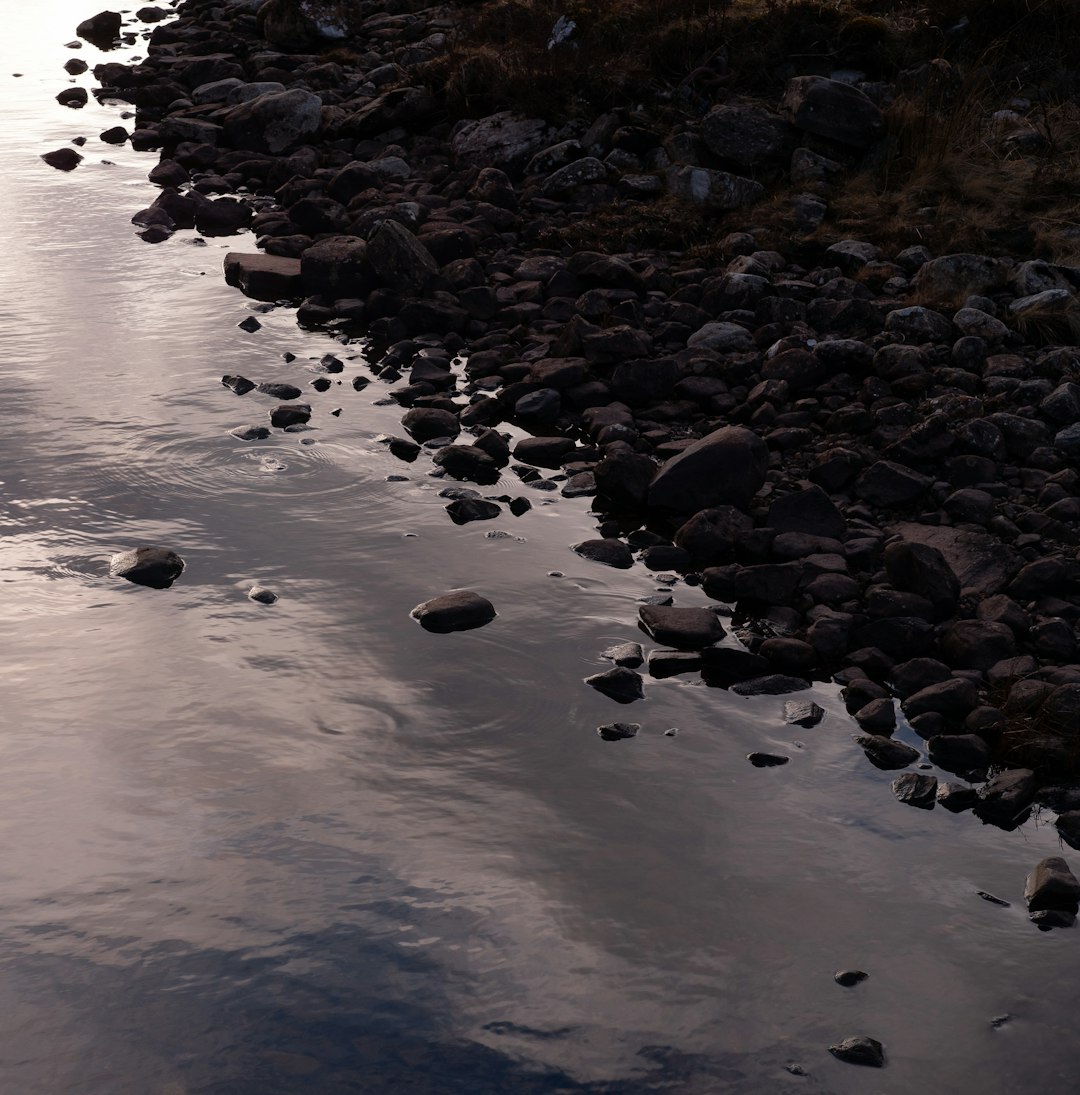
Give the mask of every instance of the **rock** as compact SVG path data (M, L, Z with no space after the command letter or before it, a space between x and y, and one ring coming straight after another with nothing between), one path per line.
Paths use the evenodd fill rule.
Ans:
M493 166L510 169L522 166L544 145L547 128L546 123L540 119L527 117L511 111L504 111L482 118L458 123L451 134L451 150L458 163L483 167Z
M433 463L455 479L483 484L495 484L500 476L499 464L488 453L475 446L449 445L438 449L433 458Z
M749 168L757 165L782 159L793 143L793 130L781 117L753 102L728 102L710 110L702 120L701 129L703 140L713 154L741 168Z
M596 538L580 542L572 546L572 550L582 558L618 569L630 569L633 564L633 555L629 547L619 539L613 538Z
M247 424L238 426L229 431L232 436L244 441L249 441L267 439L270 435L270 429L264 426L251 424Z
M247 597L254 602L266 605L273 605L278 599L278 595L268 588L254 584L247 592Z
M387 219L380 222L367 237L367 261L375 275L390 288L416 294L420 293L428 282L438 273L438 267L427 248L406 228L395 221Z
M1038 783L1034 772L1027 769L1013 769L998 773L978 790L973 812L985 822L996 825L1010 831L1024 822L1030 812L1029 808L1033 802Z
M257 253L249 254L230 252L224 258L225 279L228 284L238 288L247 296L263 301L294 300L303 295L300 259Z
M269 43L289 51L326 48L329 43L339 42L360 29L357 18L350 10L350 6L339 0L267 0L257 10L258 25L262 35Z
M122 20L121 13L105 10L79 23L76 28L76 35L103 49L110 49L114 41L119 36Z
M496 503L482 499L461 498L449 503L445 508L451 519L457 525L463 525L469 522L494 519L500 515L502 511L500 506Z
M931 810L935 807L938 784L936 777L915 773L904 773L892 781L891 788L896 798L902 803L922 809Z
M71 75L79 75L87 71L89 66L87 62L80 58L70 58L63 66L64 70Z
M849 1063L878 1068L884 1067L886 1062L884 1047L881 1042L867 1036L860 1035L847 1038L835 1045L829 1046L829 1051L839 1060Z
M761 752L752 752L747 755L747 759L753 766L758 768L782 766L789 762L789 758L785 756Z
M665 464L654 477L649 489L648 504L653 507L687 513L696 512L704 508L727 504L745 508L764 483L768 460L768 448L759 436L744 427L727 426L707 435L689 446Z
M825 715L825 710L812 701L785 701L783 708L784 721L789 724L809 728L818 724Z
M961 720L978 705L978 692L973 682L966 678L956 677L930 685L908 696L902 703L904 714L910 719L929 712L936 712L947 718Z
M643 664L644 658L642 647L639 643L631 642L616 645L603 651L601 656L612 661L618 666L622 666L630 668L636 668Z
M919 752L906 744L877 734L853 735L853 740L862 748L867 757L874 766L883 770L894 770L906 767L920 757Z
M949 320L939 313L928 308L920 306L911 306L889 312L885 320L885 330L897 338L907 343L916 344L948 341L952 335L952 328Z
M1045 910L1056 910L1076 915L1080 906L1080 883L1070 869L1066 861L1060 857L1047 857L1039 862L1026 880L1024 896L1030 913Z
M975 788L951 782L941 782L938 787L937 794L937 800L942 807L954 813L959 813L973 806L977 798L977 792Z
M1016 640L1012 629L1005 624L982 620L957 620L946 629L939 642L942 658L953 668L987 670L1004 659L1011 658L1016 652Z
M1021 559L1013 549L996 537L984 533L904 522L889 530L899 534L906 542L926 544L938 550L959 580L962 588L982 596L997 594L1008 582L1020 567Z
M82 155L70 148L61 148L41 155L41 159L49 165L59 170L66 171L74 170L83 159Z
M224 138L231 147L276 155L284 152L300 142L304 138L317 132L321 124L322 100L317 94L298 88L294 88L283 92L264 94L230 108L222 120Z
M111 558L109 568L110 577L123 578L133 583L157 589L168 589L184 570L184 560L172 550L159 547L145 546L118 553Z
M1059 814L1054 822L1060 838L1071 847L1080 849L1080 811L1073 810Z
M862 92L848 84L818 76L799 76L789 81L781 103L781 112L799 129L859 149L869 148L885 131L881 110Z
M847 526L844 517L822 488L816 485L784 495L771 504L766 519L766 525L780 532L798 532L821 537L841 540L846 536Z
M728 322L716 321L706 323L687 339L687 348L711 350L723 353L743 351L753 348L752 334L739 324Z
M723 171L704 167L687 165L673 165L667 169L666 183L669 194L680 200L716 211L729 211L747 206L761 199L765 193L764 187L756 181Z
M402 427L417 441L422 443L439 438L456 438L460 432L460 424L454 412L432 407L411 408L402 418Z
M89 95L86 89L82 87L76 86L64 89L56 95L56 101L61 105L75 109L79 109L85 106L88 101Z
M896 728L896 717L894 705L892 699L886 698L873 699L864 706L859 708L853 715L860 728L872 734L891 735Z
M930 738L928 743L930 760L944 770L961 775L984 773L989 763L990 753L988 745L980 736L972 734L960 735L937 735Z
M725 637L726 632L716 614L708 609L692 607L667 607L646 605L639 608L639 623L649 636L662 645L684 650L695 650L718 642Z
M879 460L866 469L858 478L855 485L855 492L858 497L874 506L888 509L912 505L926 494L932 483L931 478L893 461Z
M703 668L703 678L707 684L726 688L738 682L755 682L753 686L765 679L768 669L768 663L758 655L736 646L718 646L702 649ZM810 687L804 682L798 682L805 687ZM795 691L801 689L789 689Z
M677 529L674 538L676 546L687 551L694 566L709 568L714 564L724 563L729 559L735 548L753 528L752 519L733 506L722 505L699 511ZM710 596L715 596L710 583L706 580L706 593Z
M487 624L496 617L496 611L490 601L475 592L462 590L449 593L429 600L415 607L409 614L428 632L446 633L477 628Z
M310 405L301 403L295 404L285 404L272 408L269 412L271 426L282 429L296 425L302 425L308 422L311 416L312 409Z
M302 394L301 389L292 384L273 382L265 382L257 385L256 390L263 394L282 400L291 400L298 399Z
M1011 266L1008 260L983 255L967 254L953 254L929 260L920 267L913 281L913 289L919 297L930 302L944 305L957 304L971 296L984 294L989 290L1002 286L1007 280Z
M809 682L803 679L781 674L768 674L763 676L747 679L731 685L730 690L737 695L746 696L768 695L773 696L782 695L804 690L811 687ZM706 667L710 668L718 663L706 662Z
M655 678L662 679L684 673L701 671L702 665L702 660L699 652L671 650L652 650L649 655L647 661L648 673Z
M636 671L620 666L607 671L585 678L585 683L617 702L627 704L644 698L643 679Z
M577 187L603 181L607 178L607 169L604 163L594 157L587 156L565 165L552 172L541 185L542 193L549 197L559 197L568 195Z
M885 549L883 560L890 583L898 590L913 593L928 600L942 617L950 615L955 611L961 589L959 580L940 551L928 545L902 541L889 544Z
M869 976L866 972L859 970L843 970L837 971L834 975L834 981L842 987L852 987L866 980Z
M624 740L636 736L640 729L640 724L618 722L607 724L597 727L597 733L604 741L611 741Z

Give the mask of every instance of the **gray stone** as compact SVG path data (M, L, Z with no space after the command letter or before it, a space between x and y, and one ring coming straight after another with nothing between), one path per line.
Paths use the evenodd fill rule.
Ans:
M1080 883L1070 869L1066 861L1060 857L1047 857L1039 862L1026 880L1024 895L1029 911L1054 910L1075 914L1080 906Z
M935 806L938 787L938 783L935 777L917 773L903 773L892 781L891 788L896 798L902 803L922 809L932 810Z
M585 678L585 683L617 702L627 704L644 698L643 678L636 672L626 667L619 666L605 672Z
M758 182L720 170L690 165L675 165L667 169L666 180L669 193L683 201L717 211L738 209L754 203L764 196L764 187Z
M984 821L1011 830L1026 820L1037 788L1037 780L1034 772L1028 769L1013 769L998 773L979 789L973 812Z
M737 695L746 696L768 695L773 696L782 695L804 690L811 687L809 682L803 679L781 674L769 674L741 681L732 685L730 690ZM706 661L706 667L710 668L710 663ZM712 662L714 667L718 662Z
M849 1063L878 1068L884 1067L886 1062L884 1046L877 1040L863 1035L848 1037L839 1043L829 1047L829 1051L839 1060Z
M268 588L258 585L254 585L248 590L247 595L248 599L264 605L273 605L278 599L278 595Z
M867 148L885 132L882 111L862 92L852 86L820 76L799 76L789 81L780 107L783 113L798 129L856 148Z
M629 547L622 541L616 538L595 538L580 542L572 546L572 550L578 555L585 559L618 569L630 569L633 564L633 555Z
M644 656L641 644L634 642L629 642L610 647L604 651L601 656L612 661L618 666L622 666L635 669L644 663Z
M303 289L300 259L256 253L250 254L231 252L225 256L224 263L225 279L228 284L238 288L246 295L258 300L269 301L296 299L303 295Z
M729 102L712 108L702 121L702 138L713 154L741 168L747 168L781 159L793 142L793 130L781 117L754 102Z
M640 729L640 724L634 723L615 722L597 727L597 734L605 741L625 740L636 736Z
M157 589L169 588L185 569L184 560L173 550L152 546L145 546L118 553L111 558L109 568L110 577L123 578L133 583Z
M980 736L972 734L960 735L937 735L930 738L928 743L930 760L946 771L962 775L983 773L989 763L990 755L989 746Z
M544 145L547 126L543 120L524 116L511 111L504 111L483 118L462 122L457 125L451 135L451 149L456 160L463 164L473 164L483 167L493 166L510 167L524 163Z
M421 292L426 284L438 273L438 266L428 249L407 228L393 220L387 219L377 224L368 236L366 256L368 265L377 277L390 288L416 294Z
M853 735L853 740L862 748L866 756L875 767L884 770L893 770L905 768L919 758L919 752L906 744L885 736L874 734Z
M796 701L790 700L784 702L783 713L784 721L789 724L809 728L818 724L825 715L825 710L812 701Z
M752 335L746 328L734 323L722 321L713 321L705 324L687 339L687 347L693 349L705 349L723 353L750 350L753 345Z
M726 633L716 614L708 609L692 607L641 606L639 610L640 624L649 636L662 645L684 650L692 650L711 645L723 639Z
M232 107L224 117L222 122L225 140L234 148L277 154L282 153L318 131L321 123L322 99L310 91L294 88L283 92L265 94Z

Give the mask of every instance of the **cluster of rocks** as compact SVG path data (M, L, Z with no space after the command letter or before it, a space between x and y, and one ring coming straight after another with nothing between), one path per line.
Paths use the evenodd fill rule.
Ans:
M176 20L155 25L142 63L96 65L94 94L135 104L134 147L162 152L151 174L162 193L134 218L146 239L159 242L181 227L215 235L251 230L261 250L227 256L225 278L257 301L298 300L300 323L362 330L386 351L372 366L407 412L389 450L410 461L426 450L443 476L480 485L496 483L508 466L532 488L594 498L600 535L575 549L599 563L672 574L735 609L735 644L710 611L674 607L680 626L643 610L642 625L666 649L649 656L654 676L699 671L710 684L778 695L830 675L841 682L868 757L884 769L910 765L919 752L890 738L901 713L944 770L981 779L996 761L1027 760L1032 793L1072 772L1080 704L1080 570L1076 521L1080 513L1080 353L1072 346L1080 268L982 255L934 255L920 246L887 255L869 240L844 240L809 258L763 249L752 231L727 235L721 264L702 266L677 253L567 253L538 245L551 230L602 208L671 193L728 207L757 198L761 186L728 168L782 161L824 184L843 166L824 152L865 149L882 135L882 113L868 89L816 75L794 78L777 110L731 100L713 107L688 135L651 129L624 111L561 127L508 112L454 121L422 78L423 65L445 50L456 12L399 0L356 3L344 23L312 1L183 0ZM921 776L896 783L902 802L959 806L966 797ZM622 665L589 681L625 702L642 695L640 674ZM498 502L471 492L453 500L462 519L483 519ZM313 405L288 402L270 412L273 428L303 424ZM498 428L509 423L532 435L513 444Z

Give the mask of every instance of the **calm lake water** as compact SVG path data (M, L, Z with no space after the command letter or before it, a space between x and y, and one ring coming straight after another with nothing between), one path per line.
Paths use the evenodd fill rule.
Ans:
M636 639L637 600L657 588L644 569L618 572L576 558L568 546L593 533L587 502L536 493L526 516L454 527L423 464L400 464L374 438L399 429L400 408L373 405L387 385L352 391L364 348L298 329L291 311L272 310L254 335L237 329L253 306L220 277L225 251L254 248L254 239L139 241L128 221L155 193L144 177L155 158L99 142L124 106L59 107L67 58L102 59L96 48L67 49L86 0L5 1L0 110L4 427L0 434L0 637L5 679L0 729L0 1089L30 1095L581 1092L1074 1093L1077 1084L1080 932L1035 930L1022 907L1025 874L1060 845L1046 821L1007 835L972 818L903 807L849 738L853 728L832 688L814 692L829 715L810 731L785 727L779 698L741 699L690 678L648 682L646 702L622 708L582 684L610 643ZM265 396L236 397L218 383L224 372L309 385L321 355L349 356L342 386L311 393L313 430L244 445L227 430L266 418ZM423 633L407 614L416 603L460 585L489 595L500 616L481 631L445 636ZM108 557L138 543L164 543L184 555L189 569L170 591L153 591L107 577ZM890 1065L875 1073L832 1060L827 1045L860 1032L885 1042ZM85 134L84 164L66 176L37 157ZM594 728L619 718L643 723L635 740L604 743ZM790 754L787 767L755 770L744 757L755 748ZM844 966L868 970L869 981L845 991L831 977ZM256 580L281 594L272 608L245 599ZM704 604L700 591L676 586L676 604ZM1012 902L1001 908L977 897L980 888ZM526 493L512 476L495 492Z

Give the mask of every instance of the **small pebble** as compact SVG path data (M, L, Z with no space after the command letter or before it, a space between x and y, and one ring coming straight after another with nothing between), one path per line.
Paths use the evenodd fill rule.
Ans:
M664 736L671 737L675 737L679 734L680 730L676 727L672 727L664 731Z

